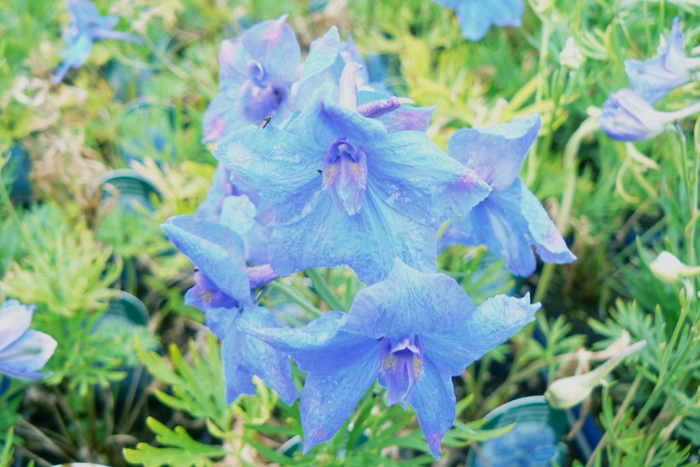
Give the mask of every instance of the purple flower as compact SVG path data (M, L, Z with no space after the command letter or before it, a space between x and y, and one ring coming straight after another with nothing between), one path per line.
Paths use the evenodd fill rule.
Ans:
M496 255L505 259L506 264L513 273L522 276L529 276L536 269L536 260L532 249L533 245L544 261L560 264L570 262L576 259L567 247L561 235L536 197L520 179L519 173L526 157L540 130L541 122L539 114L515 119L509 123L478 129L463 129L455 132L449 142L449 154L466 167L475 171L492 189L488 197L465 216L453 220L440 240L440 249L450 244L485 245Z
M28 329L31 323L35 306L25 306L14 300L7 300L0 308L0 373L17 378L29 380L40 380L44 375L38 372L46 363L52 355L57 345L56 341L50 336L44 333Z
M272 117L272 122L281 125L290 117L294 109L291 93L301 58L301 51L294 31L286 22L287 14L276 20L264 21L254 26L238 38L223 40L219 54L220 70L220 85L221 93L215 97L205 112L203 124L204 130L203 142L216 142L247 124L258 124L266 117Z
M215 172L212 184L206 198L197 209L195 216L200 219L220 223L240 235L244 242L245 260L255 264L269 264L269 240L274 224L274 212L271 205L264 200L253 190L245 188L238 179L235 183L231 181L232 174L220 163Z
M415 131L388 132L382 123L359 112L354 81L357 64L349 63L343 72L339 89L329 83L322 84L307 108L283 130L273 126L259 132L255 126L244 128L220 145L213 153L230 170L274 206L276 222L270 243L270 257L272 268L281 275L288 275L310 267L350 265L364 282L373 283L385 278L397 257L420 270L434 270L436 266L435 235L442 221L464 214L487 195L489 189L472 170L465 169L433 144L424 133Z
M694 59L687 59L684 52L684 37L679 25L679 18L675 17L667 43L658 47L659 56L642 61L631 59L625 61L625 69L634 90L650 103L654 103L665 96L671 90L688 82L691 78L691 67L700 69L700 58Z
M540 304L530 304L528 296L518 299L501 295L490 299L476 308L462 288L451 278L442 274L418 272L397 260L386 281L371 286L357 293L349 314L332 310L303 328L256 328L242 324L242 329L294 358L302 370L308 372L301 400L301 418L305 436L303 452L307 452L315 445L331 438L352 414L358 402L376 379L388 390L388 403L414 407L433 456L440 458L440 442L455 420L455 396L451 377L461 375L467 366L510 337L533 319Z
M491 25L520 27L524 8L522 0L433 0L438 4L454 9L461 26L463 36L472 41L477 41L483 38L486 34Z
M52 78L54 84L61 82L70 68L78 68L86 62L90 55L95 40L104 39L122 40L141 44L141 39L134 35L112 30L120 20L118 16L100 16L94 4L89 0L68 0L67 6L71 19L71 23L63 33L63 38L68 47L63 53L64 61Z
M599 121L600 128L613 139L624 141L639 141L653 138L664 132L670 122L692 115L700 111L700 102L675 112L663 112L657 111L640 95L630 89L621 89L611 95L604 103Z
M291 404L298 395L291 380L291 367L287 356L250 336L239 333L240 323L245 322L252 326L275 326L276 318L270 311L260 307L255 307L251 291L268 283L278 277L268 265L249 267L245 265L243 240L233 231L221 224L197 219L190 216L178 216L169 219L162 227L175 246L196 264L195 286L186 293L186 303L205 312L207 325L218 338L224 340L223 353L228 402L232 402L241 394L255 394L255 389L250 380L253 375L257 375L271 387L286 403Z

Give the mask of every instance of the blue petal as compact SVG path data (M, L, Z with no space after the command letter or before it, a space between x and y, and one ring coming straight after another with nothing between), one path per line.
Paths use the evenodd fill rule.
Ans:
M425 345L424 337L434 334L456 333L463 322L469 318L474 310L474 306L464 290L455 280L444 274L419 272L397 259L386 280L361 290L355 297L345 327L347 331L377 339L388 337L393 342L398 342L407 337L417 335ZM468 334L455 334L454 339L472 340ZM426 355L430 354L431 348L426 344Z
M305 61L303 70L298 83L296 99L297 108L304 109L311 102L314 91L320 87L323 83L338 83L345 63L340 53L341 44L337 26L332 26L325 35L314 40L311 44L309 53Z
M642 61L631 59L625 61L625 69L634 90L650 103L654 103L665 96L671 90L688 82L691 78L691 74L686 63L683 34L679 26L679 18L675 18L666 45L659 48L660 55L656 57Z
M372 284L385 278L391 269L395 258L399 258L413 267L423 270L435 270L437 261L435 246L435 236L437 228L421 224L385 202L383 194L377 192L369 184L360 212L355 215L338 215L328 195L323 192L309 204L309 213L296 221L276 226L271 239L270 248L271 265L278 274L287 275L312 267L331 267L348 264L355 271L362 282Z
M202 142L217 142L234 133L243 126L252 123L239 112L239 100L232 98L226 93L220 93L211 101L205 112L203 119L203 131Z
M227 186L231 184L228 178L228 170L219 162L214 173L213 178L205 199L197 208L195 214L197 218L213 222L218 222L223 201L226 196L231 195L227 191Z
M301 60L301 50L293 29L286 22L287 15L283 15L280 19L263 21L244 33L240 38L251 56L260 61L267 73L282 83L291 83L295 80L298 66Z
M521 299L500 295L489 299L466 316L461 323L454 323L453 328L440 333L435 333L419 336L426 349L425 356L431 360L443 373L455 376L462 374L465 368L498 345L504 342L515 334L526 325L535 320L535 313L540 307L539 303L530 304L529 293Z
M541 125L541 119L539 115L516 118L511 122L480 129L465 129L457 130L449 140L449 155L456 159L466 167L473 170L487 183L495 190L505 190L512 184L517 177L531 147L537 138Z
M355 111L344 107L338 104L338 87L328 83L323 85L315 92L312 100L290 127L290 131L303 141L320 149L319 159L332 144L341 138L345 138L352 143L369 147L385 138L386 130L383 124L376 119L366 118Z
M303 452L306 453L314 446L333 437L353 413L358 403L376 379L380 369L379 351L371 346L359 346L353 350L351 363L341 360L337 361L336 367L327 372L310 372L306 379L300 405L302 425L304 432L304 445Z
M491 24L502 26L520 26L524 7L522 0L463 0L461 1L438 1L438 3L455 8L458 19L462 28L462 34L468 39L474 41L482 39L487 32Z
M403 105L398 109L377 118L385 125L388 133L392 133L400 131L427 131L428 125L437 106L423 107L411 107ZM358 95L358 105L366 104L380 100L390 98L390 93L375 89L373 90L361 89Z
M368 171L371 183L378 188L380 198L391 207L417 222L428 225L438 226L446 220L465 214L488 195L490 188L472 170L466 169L432 143L426 134L421 132L408 131L389 134L380 144L368 151Z
M228 196L224 198L221 209L220 223L233 231L242 237L255 225L256 207L246 195L240 196Z
M437 366L427 356L423 361L423 373L419 379L410 403L416 411L419 423L434 457L440 460L441 454L441 443L444 436L450 429L454 423L456 416L456 400L451 374L441 373Z
M50 336L41 332L30 330L25 332L22 336L0 352L0 373L4 373L11 376L24 379L39 379L44 376L37 373L35 373L43 367L52 355L58 343Z
M249 281L245 272L244 247L242 239L232 231L220 224L196 219L191 216L179 216L171 218L161 226L175 246L184 254L189 257L216 286L228 295L243 304L252 305L252 300Z
M240 322L240 328L256 338L268 343L275 348L291 356L297 362L300 369L311 373L315 372L326 373L331 372L340 365L356 363L359 357L355 349L371 349L379 360L379 344L376 339L342 330L348 315L339 311L329 311L306 326L299 328L279 328L275 327L261 328L256 328L244 322Z
M521 210L523 217L527 220L530 236L537 249L537 252L543 261L559 264L569 263L575 260L576 256L571 253L560 233L535 195L529 190L525 184L521 182Z
M641 96L630 89L623 88L609 96L603 105L602 112L598 120L601 129L612 138L623 141L637 141L649 139L661 134L664 130L665 124L664 115L657 111L646 101Z
M245 309L239 317L232 322L225 338L222 351L224 360L227 389L227 400L230 404L241 394L255 394L255 389L251 381L252 375L256 375L278 394L285 403L292 404L298 395L291 378L292 374L289 359L286 354L276 350L266 343L249 334L240 330L242 322L246 328L264 328L276 326L276 318L273 313L262 307L251 309Z
M35 306L29 307L21 304L15 300L7 300L0 308L0 352L19 339L27 330L31 324L33 313Z
M285 222L300 215L315 193L322 190L322 180L317 171L322 168L322 157L327 149L310 146L309 141L303 141L287 132L270 125L259 132L255 126L249 126L239 131L219 145L214 154L224 165L275 207L275 216L278 222Z

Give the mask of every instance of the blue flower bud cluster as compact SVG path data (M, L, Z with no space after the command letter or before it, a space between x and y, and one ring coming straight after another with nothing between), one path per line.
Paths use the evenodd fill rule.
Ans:
M222 341L228 401L256 392L250 378L257 375L289 405L300 395L292 382L290 356L307 375L300 400L305 452L333 436L352 414L358 402L376 380L387 389L388 403L414 408L432 454L439 458L441 441L455 420L455 395L451 378L533 320L540 304L531 304L529 294L521 299L499 295L476 307L456 280L437 272L437 252L449 244L485 245L517 275L530 275L537 267L533 247L544 261L565 264L576 259L539 202L518 175L542 124L537 114L487 128L457 130L450 140L448 154L436 146L425 133L434 108L409 107L380 84L370 82L363 59L351 40L342 43L335 27L313 42L303 65L296 36L284 17L259 23L239 37L221 43L220 93L211 103L204 117L204 138L220 163L208 196L194 215L170 218L162 227L176 247L195 263L195 286L187 292L186 301L205 312L207 324ZM302 328L279 327L274 313L255 302L255 290L272 281L313 267L349 266L367 286L355 296L349 313L332 309ZM438 243L435 236L447 221L449 226Z

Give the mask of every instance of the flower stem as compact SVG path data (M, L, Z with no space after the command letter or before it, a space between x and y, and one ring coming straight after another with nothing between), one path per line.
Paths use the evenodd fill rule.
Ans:
M305 271L305 273L312 281L315 289L319 297L333 310L338 310L347 311L346 307L336 295L318 270L314 268L310 268Z

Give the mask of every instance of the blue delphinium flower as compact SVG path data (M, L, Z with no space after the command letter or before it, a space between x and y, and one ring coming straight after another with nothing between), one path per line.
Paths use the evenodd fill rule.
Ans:
M519 299L499 295L475 307L461 286L453 279L443 274L418 272L397 260L386 281L368 287L357 294L349 313L331 311L303 328L257 328L243 324L242 329L294 358L302 370L308 372L301 400L301 418L304 431L304 453L315 445L331 438L352 414L358 402L376 379L388 390L388 403L414 407L433 456L439 457L442 438L454 423L456 399L451 377L462 374L465 368L497 345L502 343L534 319L540 304L530 304L529 296Z
M17 300L7 300L0 308L0 374L5 374L12 377L28 380L37 380L43 377L38 371L43 368L55 350L57 343L53 338L44 333L28 329L31 323L35 307L22 305Z
M420 270L434 270L436 266L435 235L439 226L444 220L465 214L488 194L489 188L472 170L466 169L434 145L424 133L415 131L388 132L381 122L363 115L357 105L354 73L358 64L349 63L343 73L339 89L328 83L322 85L307 108L283 130L270 126L261 132L254 126L246 127L219 145L213 155L274 206L276 222L270 243L270 260L273 269L281 275L288 275L311 267L349 265L366 284L376 282L387 276L395 257Z
M291 380L291 367L287 356L249 335L240 333L239 326L242 321L254 327L271 327L276 325L276 318L268 309L255 307L251 291L268 283L278 277L268 265L249 267L245 265L243 240L233 231L221 224L197 219L191 216L178 216L169 219L162 227L174 245L196 265L195 286L186 293L186 303L205 312L207 325L215 335L224 341L222 351L225 369L227 400L232 403L240 394L255 394L255 388L251 381L251 376L256 375L277 392L281 399L290 404L297 398L298 394Z
M611 94L602 107L602 112L599 118L599 124L601 129L612 138L621 141L639 141L653 138L664 132L671 122L700 112L700 102L675 112L663 112L655 110L642 96L630 89L621 89Z
M524 6L522 0L433 0L438 4L454 9L461 26L463 36L472 41L477 41L483 38L486 34L491 25L521 27L521 18L524 10Z
M143 42L140 38L131 34L112 30L119 21L119 16L100 16L94 4L89 0L68 0L67 7L71 17L70 26L64 31L63 36L64 41L68 47L63 53L64 61L52 78L54 84L61 82L70 68L78 68L86 62L92 51L94 40L105 39L120 40L138 43Z
M219 54L220 70L220 92L209 105L204 116L203 125L204 129L203 142L215 142L245 125L252 124L258 125L264 118L269 116L275 124L281 125L290 117L294 109L291 95L301 58L301 51L294 31L286 22L287 14L278 19L265 21L254 26L238 38L223 40Z
M532 245L544 261L560 264L570 262L576 259L567 247L561 235L536 197L520 179L519 172L532 145L536 139L541 126L539 114L515 119L509 123L478 129L462 129L455 132L449 142L449 154L468 168L473 170L493 188L488 197L465 216L453 220L438 243L442 249L448 244L486 245L492 253L505 259L506 264L513 273L522 276L529 276L537 267Z
M659 56L642 61L631 59L625 61L625 69L634 90L650 103L654 103L665 96L673 89L686 83L691 79L692 71L700 68L700 58L686 58L684 51L684 37L679 25L679 18L676 17L666 43L658 47Z
M258 265L269 263L269 240L274 224L274 212L271 205L260 197L254 190L245 189L239 181L235 183L231 181L232 174L220 163L216 170L206 198L198 207L195 216L201 219L213 222L217 222L231 229L243 238L245 250L245 260Z
M560 451L556 444L556 436L553 429L545 424L537 422L518 422L514 428L504 435L488 440L476 454L475 467L547 467L552 465L551 461L557 457Z

